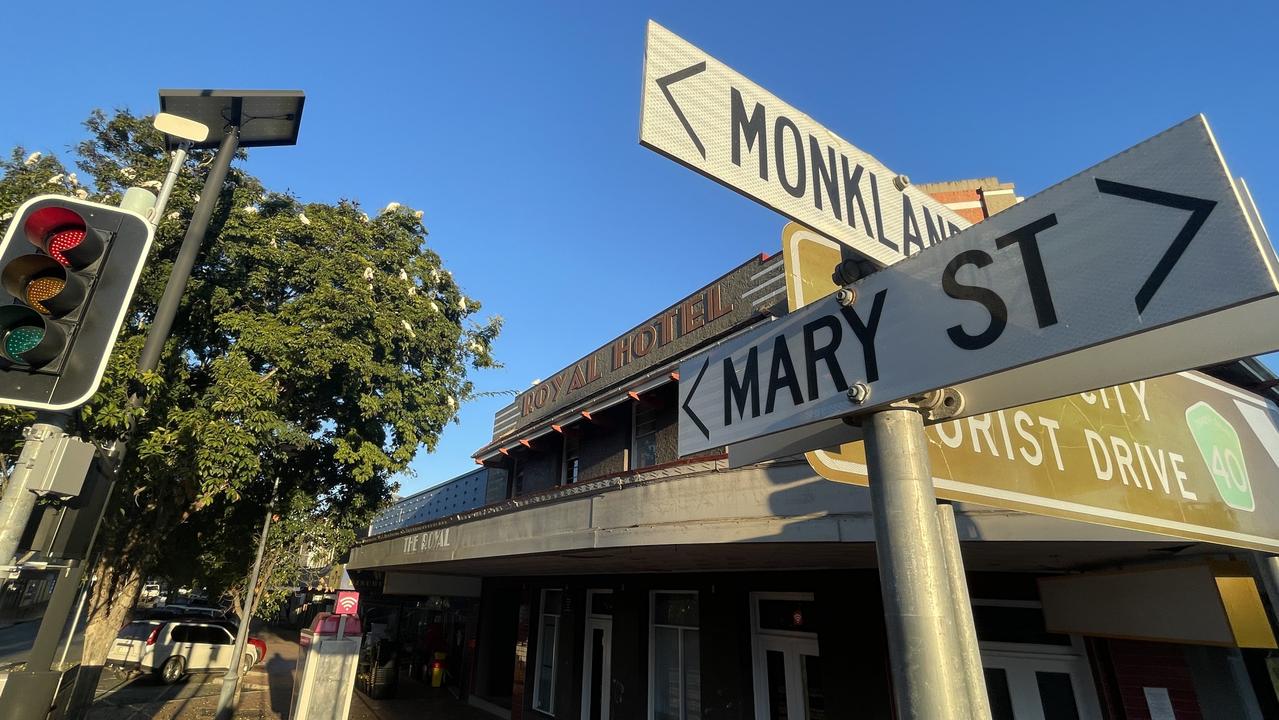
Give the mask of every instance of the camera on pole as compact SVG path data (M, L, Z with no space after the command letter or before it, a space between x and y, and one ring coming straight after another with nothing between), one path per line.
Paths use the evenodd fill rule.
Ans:
M0 245L0 302L9 302L0 306L0 403L45 410L62 410L76 407L91 397L98 387L153 238L154 228L142 215L130 210L57 195L44 195L31 199L19 208Z

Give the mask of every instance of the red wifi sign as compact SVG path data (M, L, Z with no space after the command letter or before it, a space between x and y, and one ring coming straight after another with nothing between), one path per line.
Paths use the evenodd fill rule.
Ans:
M353 615L357 614L359 599L359 593L356 591L339 591L335 603L335 613L341 615Z

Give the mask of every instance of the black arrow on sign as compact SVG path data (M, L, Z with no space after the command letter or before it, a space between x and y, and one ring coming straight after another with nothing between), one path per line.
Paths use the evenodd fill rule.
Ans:
M1135 298L1138 313L1142 313L1174 267L1217 203L1209 200L1095 178L1099 192L1182 210L1190 211L1190 216L1138 292Z
M710 435L707 427L688 405L696 392L701 380L709 365L709 356L706 361L696 377L690 390L684 402L681 407L685 412L701 431L708 441Z
M669 89L670 85L702 72L706 69L706 63L703 61L655 80L674 112L703 158L706 158L706 151L703 144L691 126L685 115L674 99Z

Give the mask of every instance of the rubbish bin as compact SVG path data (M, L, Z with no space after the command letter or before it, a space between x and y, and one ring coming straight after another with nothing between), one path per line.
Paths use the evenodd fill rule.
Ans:
M291 720L347 720L359 657L361 630L358 616L318 613L308 628L301 631L299 643L300 647L290 714Z

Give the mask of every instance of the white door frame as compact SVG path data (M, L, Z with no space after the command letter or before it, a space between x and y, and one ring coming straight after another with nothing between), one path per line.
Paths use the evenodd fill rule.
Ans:
M750 609L754 705L756 720L768 720L768 707L766 651L781 651L786 661L785 667L787 688L803 689L801 662L802 655L820 656L816 633L804 631L761 630L758 607L759 600L792 600L813 601L814 593L798 592L752 592L749 596ZM787 717L793 720L805 720L805 699L800 692L787 692Z
M601 711L600 720L609 720L611 700L611 653L612 617L608 615L597 615L591 613L593 594L611 594L613 590L588 590L586 600L586 615L583 645L583 664L582 687L581 716L582 720L590 720L590 696L592 681L592 644L593 630L598 629L603 630L603 654L601 668Z
M1019 720L1043 720L1043 711L1037 688L1036 671L1067 673L1070 677L1080 720L1099 720L1102 716L1086 650L1080 638L1072 635L1072 646L1029 646L1010 643L981 643L982 668L1002 669L1006 673L1014 715ZM1034 694L1018 693L1016 687L1036 688Z

